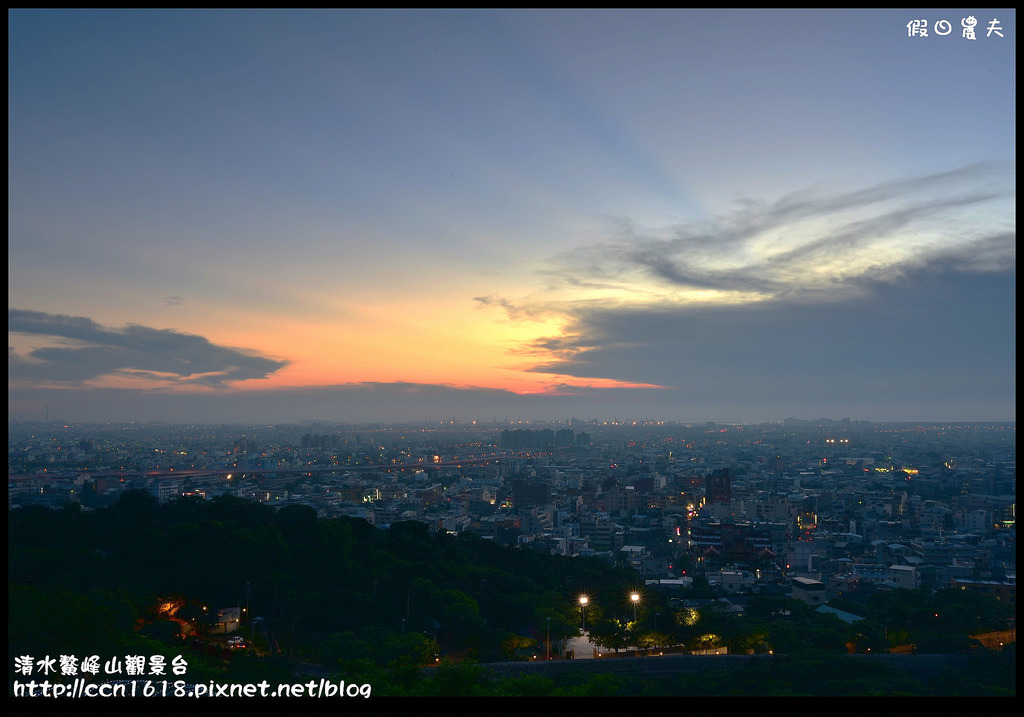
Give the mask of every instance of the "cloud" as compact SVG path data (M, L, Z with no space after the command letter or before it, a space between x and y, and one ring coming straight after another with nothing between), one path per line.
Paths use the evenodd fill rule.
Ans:
M668 386L657 399L685 406L762 406L766 417L787 405L792 414L839 414L892 415L915 405L938 417L956 417L958 408L989 406L990 416L1013 416L1014 354L1015 234L1013 177L1003 167L986 163L849 191L801 191L771 202L749 200L711 221L646 230L624 220L612 232L590 245L553 257L545 274L547 288L518 301L492 296L486 305L502 307L511 319L541 312L560 317L561 330L534 337L515 351L533 362L528 370L557 378L597 379Z
M474 297L473 300L484 307L495 307L503 309L510 319L514 319L521 318L526 313L522 307L513 305L510 301L501 297L492 295L482 296Z
M218 388L232 382L266 377L287 364L238 349L215 345L203 337L131 324L121 329L107 328L88 318L13 309L9 312L9 332L46 337L56 340L57 345L34 348L23 356L9 349L9 378L11 382L46 383L74 385L103 377L115 376L157 381L173 385L194 385Z
M835 300L862 294L867 286L878 281L897 281L909 272L937 263L972 271L1006 270L1014 265L1015 245L1012 179L1001 165L981 164L846 192L818 193L807 190L790 194L774 202L747 200L711 221L700 224L680 224L643 231L627 221L610 239L554 257L548 275L563 287L580 292L565 307L584 298L604 296L608 302L646 304L656 300L682 306L697 303L745 303L768 300L805 301Z
M782 406L803 407L812 414L816 405L844 415L859 412L845 406L860 406L859 415L892 415L899 407L922 407L947 401L949 409L935 419L955 418L957 405L989 404L991 416L1010 417L1014 412L1015 323L1014 308L1015 281L1011 272L983 275L945 272L924 268L907 274L905 283L877 285L870 294L843 302L799 303L766 302L754 305L714 305L686 307L597 307L576 311L563 336L536 341L537 354L548 353L529 370L545 374L657 384L672 387L680 406L762 406L766 417Z

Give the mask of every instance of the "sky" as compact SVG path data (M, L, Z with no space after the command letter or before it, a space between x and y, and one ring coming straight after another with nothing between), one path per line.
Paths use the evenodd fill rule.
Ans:
M224 422L633 419L750 422L822 417L885 421L1015 421L1015 11L971 10L9 10L9 420ZM914 20L925 20L927 36L912 35Z

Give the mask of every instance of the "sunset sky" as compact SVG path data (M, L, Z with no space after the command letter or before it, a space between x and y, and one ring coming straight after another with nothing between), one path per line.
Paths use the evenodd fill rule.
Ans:
M478 419L642 418L739 422L822 417L911 421L1015 420L1015 12L973 10L726 11L387 11L9 10L9 418L26 420L246 422ZM909 37L907 23L927 19L928 37ZM975 40L963 37L962 19L976 16ZM953 30L940 36L934 23L946 19Z

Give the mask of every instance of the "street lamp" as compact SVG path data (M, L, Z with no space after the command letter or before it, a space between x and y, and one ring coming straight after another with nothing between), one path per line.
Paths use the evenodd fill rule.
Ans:
M551 618L546 616L547 626L547 632L546 655L546 660L550 660L550 643L551 645L550 636L550 626Z
M638 621L637 620L637 606L640 601L640 596L638 592L634 591L630 593L630 599L633 605L634 611L634 622Z
M585 625L585 611L587 606L589 602L589 598L585 595L581 595L579 598L579 602L581 606L582 622L582 631L584 635L586 634Z
M422 634L428 635L432 637L434 643L438 648L438 652L434 654L435 660L434 658L435 663L440 661L440 645L435 634L427 631L421 631Z
M294 657L294 637L295 625L298 619L304 616L300 615L297 615L293 620L291 627L291 656Z
M251 622L251 634L248 648L250 653L252 652L253 648L254 637L255 631L257 625L261 625L263 621L263 617L254 617Z

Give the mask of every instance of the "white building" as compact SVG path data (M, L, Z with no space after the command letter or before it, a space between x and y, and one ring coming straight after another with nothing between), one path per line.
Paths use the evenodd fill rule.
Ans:
M791 597L802 601L812 606L819 606L825 603L826 599L826 587L824 583L820 581L808 578L798 577L792 577L791 582L792 590Z
M903 565L891 565L889 568L889 580L897 585L901 588L910 589L915 589L919 587L920 582L918 572L915 566Z

